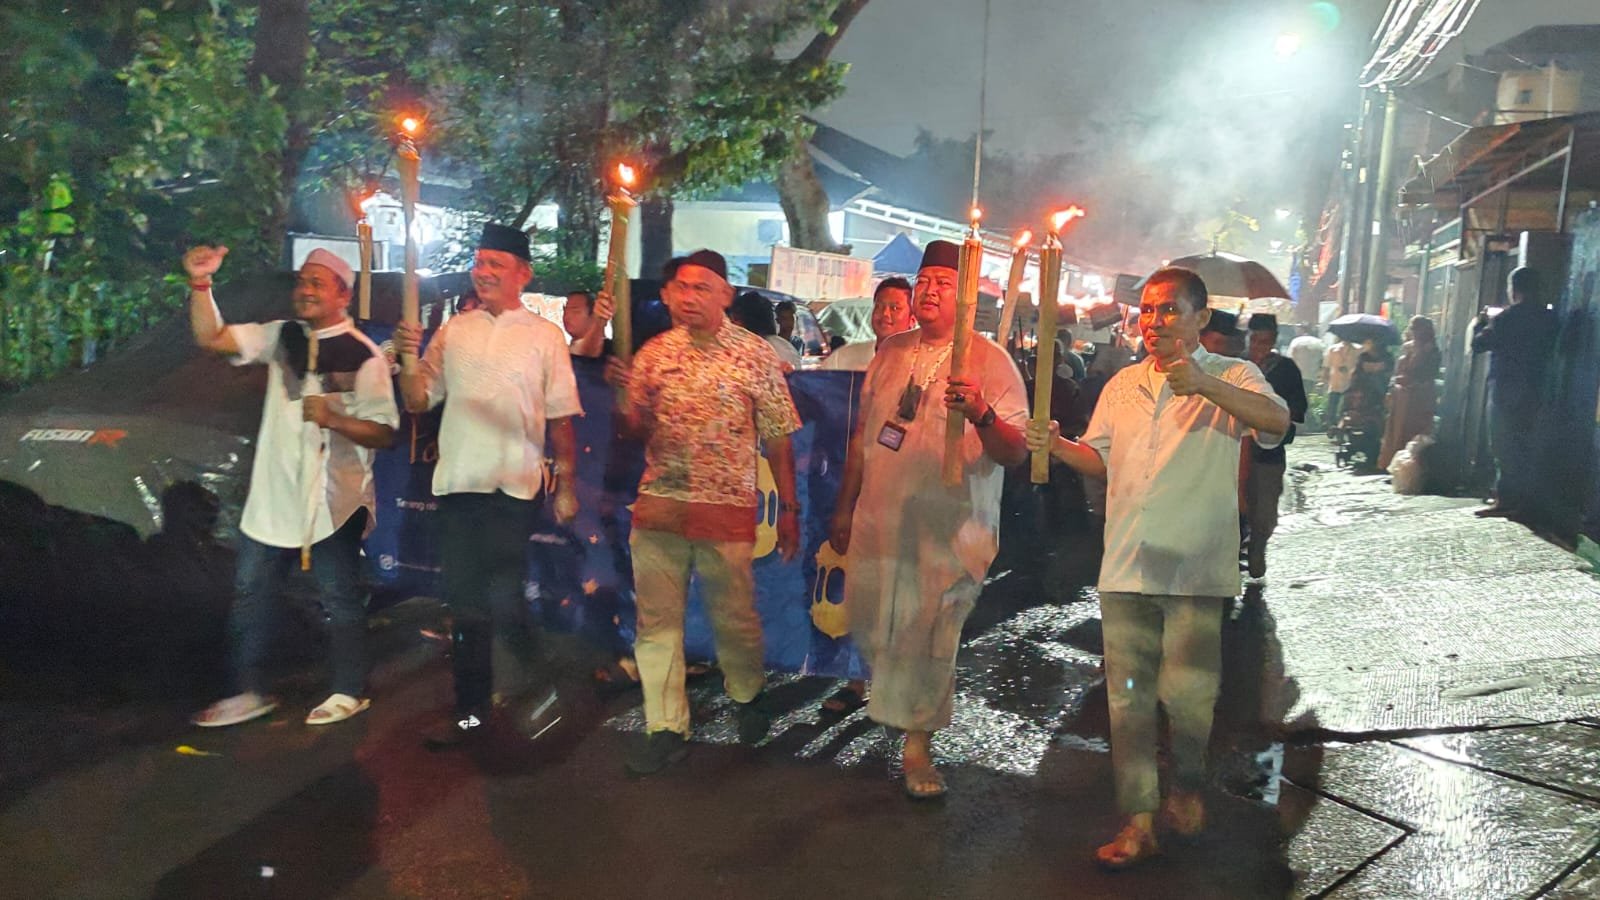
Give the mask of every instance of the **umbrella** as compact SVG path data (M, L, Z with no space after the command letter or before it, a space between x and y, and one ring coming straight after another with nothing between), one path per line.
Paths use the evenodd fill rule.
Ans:
M1200 276L1211 296L1248 299L1261 298L1289 298L1289 293L1273 273L1259 263L1233 254L1219 252L1209 254L1185 257L1173 260L1167 265L1188 270ZM1141 290L1148 280L1147 276L1134 286Z
M1328 330L1341 339L1353 343L1363 343L1369 340L1375 340L1383 344L1400 343L1400 334L1392 322L1380 316L1368 314L1349 314L1335 319L1328 325Z

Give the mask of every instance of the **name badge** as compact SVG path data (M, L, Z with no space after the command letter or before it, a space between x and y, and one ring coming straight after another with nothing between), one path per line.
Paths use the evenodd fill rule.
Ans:
M904 441L908 430L904 427L899 425L892 421L886 421L882 427L878 436L877 442L893 451L899 451Z

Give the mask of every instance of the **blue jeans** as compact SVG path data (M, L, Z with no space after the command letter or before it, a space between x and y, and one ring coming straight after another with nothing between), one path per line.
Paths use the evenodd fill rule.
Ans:
M328 625L332 674L332 692L361 697L366 675L365 642L366 600L360 589L360 557L362 536L367 520L367 510L359 509L336 532L312 546L311 565ZM268 546L241 534L235 580L235 597L230 616L231 662L237 691L265 692L264 664L277 626L280 590L290 565L298 565L299 549Z

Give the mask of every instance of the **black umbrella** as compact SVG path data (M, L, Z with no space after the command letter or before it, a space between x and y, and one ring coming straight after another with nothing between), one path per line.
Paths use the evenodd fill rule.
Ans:
M1363 343L1369 340L1375 340L1382 344L1392 344L1399 343L1401 339L1400 333L1390 321L1380 316L1368 314L1349 314L1333 320L1329 325L1329 331L1339 338L1352 343Z
M1258 262L1229 253L1218 252L1204 255L1184 257L1172 260L1168 266L1190 270L1201 277L1210 296L1217 298L1258 299L1263 298L1289 298L1289 293L1275 275ZM1141 291L1147 279L1147 275L1134 286Z

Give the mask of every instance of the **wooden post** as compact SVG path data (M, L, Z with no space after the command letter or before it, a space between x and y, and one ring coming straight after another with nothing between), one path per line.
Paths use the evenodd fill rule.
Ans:
M957 310L950 366L950 379L960 378L965 374L968 351L973 331L983 247L978 230L979 210L974 208L971 229L961 248L958 272ZM966 422L965 416L952 410L948 415L942 475L944 485L953 487L961 484L964 466L963 440Z

